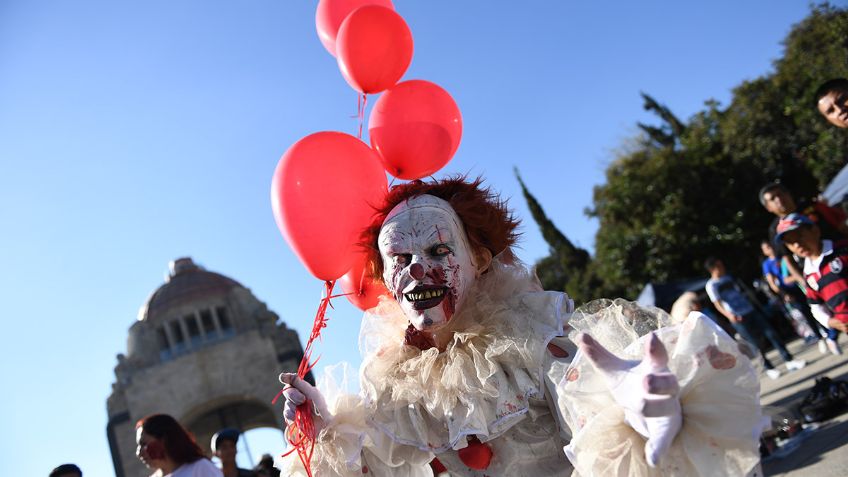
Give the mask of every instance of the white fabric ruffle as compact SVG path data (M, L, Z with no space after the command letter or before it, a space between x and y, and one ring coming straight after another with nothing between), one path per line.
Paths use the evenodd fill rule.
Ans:
M450 322L455 337L442 352L403 345L407 321L395 303L386 300L365 316L359 342L365 359L360 375L361 396L347 394L326 374L320 387L334 420L318 435L312 465L315 476L347 476L366 475L413 477L430 476L429 462L435 454L456 476L501 475L565 475L571 470L560 449L568 437L567 426L575 434L565 451L579 476L674 476L747 475L758 464L757 435L760 429L759 382L749 359L729 336L707 318L693 313L681 326L670 327L666 313L621 300L598 300L577 311L565 325L573 304L563 293L542 292L533 276L522 266L494 263L491 271L479 279L466 305ZM564 345L563 330L587 332L612 352L625 359L640 359L644 348L641 338L654 329L669 351L669 367L679 380L684 425L658 469L648 468L644 455L645 439L625 423L623 410L616 404L601 374L580 353L555 361L546 347L552 339L574 352L573 344ZM489 443L496 452L490 468L480 472L465 468L454 450L464 448L469 434ZM295 454L281 462L284 475L306 476Z
M574 433L572 441L566 448L566 453L580 476L705 476L748 475L759 463L757 440L762 421L759 399L759 381L748 356L742 352L736 342L706 316L693 312L680 326L660 328L657 334L669 352L669 367L679 381L683 424L668 453L656 469L648 467L644 451L646 439L625 423L623 410L617 405L603 377L582 353L578 353L558 387L559 406L566 410L564 417ZM670 317L660 310L640 308L629 302L601 300L575 312L570 323L575 332L586 332L619 357L640 360L644 351L644 340L639 338L668 323Z
M530 406L529 399L544 399L543 368L547 344L552 339L563 334L564 323L573 307L572 302L562 293L542 291L535 278L522 264L506 265L495 259L489 271L479 278L461 309L448 324L454 331L453 339L442 352L435 348L424 350L402 344L407 322L399 306L388 299L366 314L362 327L360 344L364 357L361 383L372 423L396 442L436 453L466 447L465 436L474 435L484 442L494 439L523 419Z

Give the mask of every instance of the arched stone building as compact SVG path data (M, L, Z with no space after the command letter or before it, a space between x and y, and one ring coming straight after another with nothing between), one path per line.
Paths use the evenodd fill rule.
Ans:
M107 434L117 477L146 477L150 473L135 456L135 423L144 416L155 413L166 413L175 417L195 434L199 444L208 451L212 434L223 427L236 427L244 431L259 427L282 427L279 409L275 413L269 402L281 388L275 377L282 371L295 371L302 356L302 348L296 332L290 329L246 288L230 278L204 269L187 257L172 261L166 282L153 293L139 311L138 320L130 327L126 355L120 353L115 371L116 379L107 402L108 417Z

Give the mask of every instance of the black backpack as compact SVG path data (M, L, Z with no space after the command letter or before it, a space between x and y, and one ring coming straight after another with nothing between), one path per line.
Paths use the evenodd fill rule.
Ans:
M834 417L844 412L848 407L848 382L842 381L834 381L827 377L817 378L814 386L803 400L797 407L799 414L805 423L810 423L824 421Z

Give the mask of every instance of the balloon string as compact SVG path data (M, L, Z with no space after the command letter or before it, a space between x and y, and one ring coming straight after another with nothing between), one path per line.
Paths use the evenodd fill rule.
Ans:
M296 408L294 423L286 428L286 438L292 448L282 456L287 456L293 452L297 452L298 456L306 471L308 477L312 477L310 462L312 458L316 436L313 417L314 413L313 403L308 400ZM320 337L321 330L327 326L326 312L328 307L332 307L330 300L340 295L332 295L335 279L324 283L324 292L314 319L313 327L304 349L304 354L297 371L297 376L302 379L317 364L318 358L312 361L313 342ZM273 405L288 387L284 387L272 401Z
M357 111L355 116L348 116L351 118L359 118L361 114L361 110L362 106L361 104L362 100L362 96L358 95L357 96Z
M365 113L367 102L367 96L364 92L362 95L357 97L357 114L359 123L358 134L358 139L362 140L363 129Z

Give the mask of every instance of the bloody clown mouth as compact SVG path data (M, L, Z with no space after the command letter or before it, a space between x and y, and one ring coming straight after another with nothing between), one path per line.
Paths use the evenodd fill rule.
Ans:
M411 292L403 293L404 299L410 303L415 310L425 310L436 306L443 301L447 293L447 288L438 286L426 285L416 286Z

